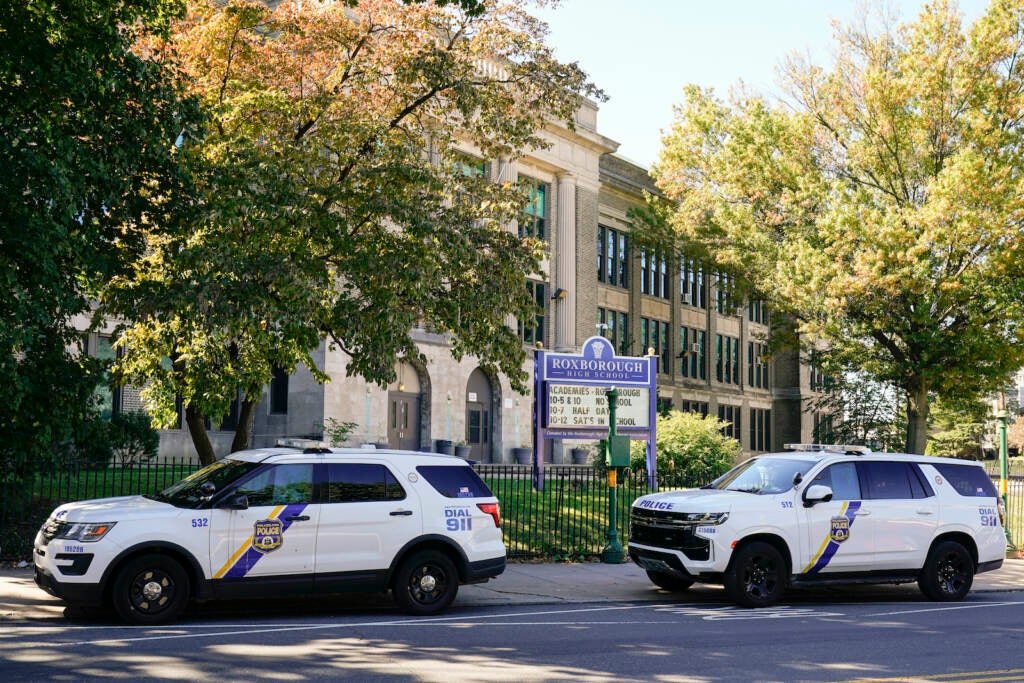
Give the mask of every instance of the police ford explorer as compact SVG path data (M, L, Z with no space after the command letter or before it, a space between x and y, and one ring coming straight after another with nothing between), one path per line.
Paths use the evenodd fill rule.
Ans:
M453 602L460 584L486 581L503 573L506 561L497 499L464 460L444 455L381 450L309 448L269 448L235 453L157 494L85 501L62 505L54 511L36 536L34 549L35 581L45 590L74 607L111 606L129 623L154 624L173 620L191 599L390 590L396 603L409 614L436 614Z
M679 592L698 582L723 584L729 598L743 607L761 607L776 603L786 588L845 582L898 583L916 581L926 597L938 601L960 600L969 592L975 574L1000 568L1006 552L1002 526L1003 510L994 485L980 463L944 458L870 452L866 447L789 444L790 452L761 455L742 463L701 489L650 494L635 500L631 512L629 554L658 587Z

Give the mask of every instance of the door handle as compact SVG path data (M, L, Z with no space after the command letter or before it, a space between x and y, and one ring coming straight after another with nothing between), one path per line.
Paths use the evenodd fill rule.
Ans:
M307 521L311 518L307 515L303 515L299 516L294 515L285 517L285 520L293 522L296 521Z
M920 515L932 515L933 511L929 509L919 509L915 512Z
M870 511L861 509L863 510L858 510L855 514L855 516L870 516Z
M413 510L397 510L390 512L390 516L409 516L413 515Z

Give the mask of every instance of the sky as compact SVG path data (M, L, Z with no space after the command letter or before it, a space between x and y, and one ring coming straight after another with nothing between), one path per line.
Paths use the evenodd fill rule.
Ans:
M563 0L560 6L536 11L552 28L548 41L562 62L578 62L610 99L599 106L598 132L621 143L618 154L647 168L657 159L662 131L671 124L673 105L681 103L683 86L690 83L713 88L718 96L727 97L730 88L742 80L745 86L767 94L778 93L777 80L778 67L791 52L808 53L815 64L828 65L832 42L832 18L847 24L857 17L862 0ZM922 5L922 0L888 0L902 22L915 20ZM977 18L988 4L983 0L959 0L966 24Z

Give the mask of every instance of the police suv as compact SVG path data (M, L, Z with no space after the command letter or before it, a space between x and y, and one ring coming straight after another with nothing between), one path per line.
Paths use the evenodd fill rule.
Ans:
M658 587L679 592L698 582L723 584L728 597L743 607L763 607L777 602L788 586L804 587L836 583L899 583L916 581L926 597L938 601L960 600L969 592L975 574L1000 568L1005 555L1002 502L981 463L944 458L870 452L866 447L787 444L790 452L761 455L742 463L701 489L656 493L636 499L631 510L629 555Z
M369 449L313 448L273 448L236 452L157 494L103 499L64 504L56 509L38 532L34 546L35 581L40 587L74 607L112 606L126 622L156 625L176 618L190 600L363 591L391 590L395 602L409 614L436 614L453 602L460 584L482 582L502 574L506 564L498 501L465 460L445 455Z

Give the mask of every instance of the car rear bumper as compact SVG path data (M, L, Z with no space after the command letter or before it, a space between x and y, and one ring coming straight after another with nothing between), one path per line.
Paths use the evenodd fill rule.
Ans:
M466 571L465 583L479 583L498 576L503 573L506 567L506 557L503 555L499 557L468 563Z

